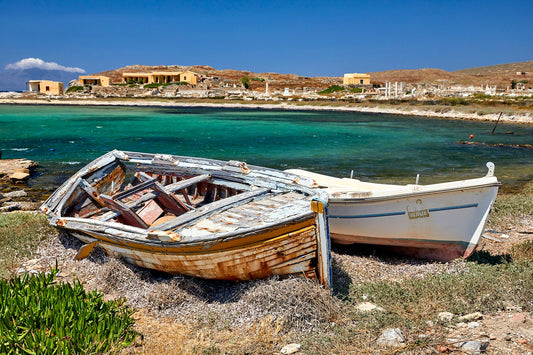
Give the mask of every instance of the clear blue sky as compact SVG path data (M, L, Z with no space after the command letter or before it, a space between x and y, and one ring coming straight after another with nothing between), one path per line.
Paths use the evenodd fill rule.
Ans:
M340 76L347 72L368 72L398 69L439 68L449 71L481 66L533 60L533 0L517 1L357 1L178 1L123 0L91 1L51 1L0 0L0 70L25 58L37 58L66 67L80 68L90 73L136 64L153 65L209 65L219 69L233 69L266 72L292 73L309 76Z

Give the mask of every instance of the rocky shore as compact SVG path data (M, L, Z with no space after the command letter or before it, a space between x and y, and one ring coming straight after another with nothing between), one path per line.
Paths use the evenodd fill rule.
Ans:
M461 110L457 108L441 109L419 108L408 105L398 105L398 107L388 107L381 105L374 106L370 105L343 105L341 101L334 104L323 102L314 104L290 101L272 103L252 101L244 103L226 102L215 103L211 102L196 102L172 100L155 100L123 99L125 100L99 99L0 99L0 104L41 105L62 105L85 106L125 106L164 107L205 108L252 109L296 110L315 111L337 111L403 115L449 119L496 121L524 124L533 124L533 112L507 113L501 113L470 112L473 110Z

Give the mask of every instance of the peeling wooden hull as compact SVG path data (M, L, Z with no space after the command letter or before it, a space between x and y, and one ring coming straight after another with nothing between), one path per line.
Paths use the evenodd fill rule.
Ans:
M421 258L445 261L468 257L475 251L497 194L499 183L490 171L487 177L426 186L418 185L401 186L372 184L327 177L322 179L320 175L300 171L301 176L312 178L320 185L325 185L329 195L328 220L332 241L341 244L369 244L386 246L399 252ZM290 171L298 173L295 169Z
M305 227L297 226L288 226L289 232L281 234L276 230L241 238L239 246L229 247L220 247L214 250L196 250L192 248L181 247L160 249L147 248L140 245L122 244L98 241L100 236L96 235L90 237L77 234L78 238L86 241L97 240L97 245L106 251L110 255L121 258L132 264L173 274L181 274L209 279L242 280L260 279L275 275L304 275L317 279L316 264L317 247L314 220L310 219Z
M238 280L260 279L275 275L283 276L298 275L316 279L327 288L331 284L331 275L329 237L326 215L327 193L315 188L313 181L275 170L205 159L174 156L160 156L143 153L113 151L93 162L72 177L43 204L41 209L50 216L50 223L58 228L65 229L87 244L79 251L78 258L86 257L94 247L100 247L110 255L121 258L135 265L174 274L181 274L211 279ZM136 172L131 185L121 182L126 174L125 167L133 161Z

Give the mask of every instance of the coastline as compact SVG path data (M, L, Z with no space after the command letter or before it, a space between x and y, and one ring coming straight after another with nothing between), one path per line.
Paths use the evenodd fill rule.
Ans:
M245 109L284 110L305 111L324 111L357 112L379 114L388 114L434 118L449 119L495 121L510 123L533 125L533 112L515 113L502 113L500 118L500 112L496 110L495 112L479 114L478 112L464 112L451 108L442 113L442 110L434 110L404 105L400 105L396 108L379 106L365 106L335 105L319 103L313 104L289 103L285 102L275 103L261 103L256 101L247 103L235 102L196 102L132 99L116 100L98 99L11 99L0 99L0 105L50 105L85 106L165 107L200 108Z

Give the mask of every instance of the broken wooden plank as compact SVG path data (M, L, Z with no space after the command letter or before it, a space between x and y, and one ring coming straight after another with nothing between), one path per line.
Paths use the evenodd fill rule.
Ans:
M225 208L227 208L244 203L254 198L254 197L268 193L270 190L265 188L261 188L230 197L223 200L220 200L204 206L194 211L190 211L187 213L177 217L170 221L157 226L157 228L153 228L150 230L169 230L193 221L212 213L219 212Z
M127 206L123 203L115 200L109 196L105 195L100 195L101 198L106 204L109 208L116 211L120 213L117 218L124 221L122 222L135 227L144 228L148 228L148 225L133 211Z

